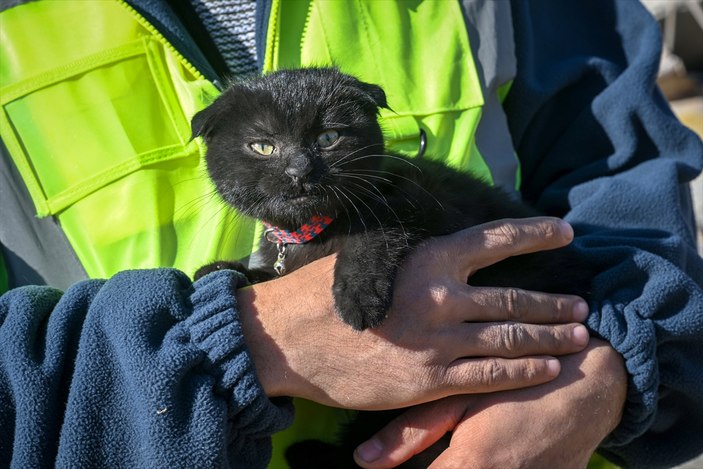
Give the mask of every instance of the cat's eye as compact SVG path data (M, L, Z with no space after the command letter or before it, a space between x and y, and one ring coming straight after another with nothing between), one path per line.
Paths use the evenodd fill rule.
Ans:
M338 131L330 129L323 132L318 135L317 140L317 144L322 148L326 148L331 146L339 140L339 135Z
M268 156L272 154L274 150L274 146L270 144L263 142L254 142L249 145L252 150L257 153L264 156Z

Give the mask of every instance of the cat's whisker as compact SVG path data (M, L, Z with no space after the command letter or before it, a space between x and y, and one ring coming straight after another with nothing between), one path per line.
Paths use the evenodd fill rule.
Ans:
M370 196L372 200L376 200L385 206L393 215L398 223L400 227L407 245L407 240L408 236L402 221L396 212L388 202L388 201L382 193L378 192L380 197L373 193L373 192L357 183L350 183ZM375 211L369 208L375 217ZM383 233L383 224L379 221ZM378 189L372 185L370 186L378 191ZM384 239L385 237L385 231L384 233Z
M200 208L197 213L202 213L204 208L209 211L215 209L211 215L205 221L201 223L204 226L208 225L217 215L221 210L229 207L215 188L212 191L202 194L183 205L174 211L174 215L180 213L184 218L195 214L190 212ZM208 203L214 199L214 203Z
M347 124L339 122L325 122L325 123L324 127L328 128L345 129L351 127L349 124Z
M340 187L338 187L340 194L344 196L351 204L354 208L359 216L359 220L363 226L364 228L364 232L367 236L368 234L368 228L365 221L362 213L357 206L349 197L345 192L344 188Z
M354 182L350 182L349 185L357 188L357 189L362 191L369 196L370 199L378 202L384 206L390 208L387 199L382 195L378 195L360 184Z
M348 225L349 226L348 230L348 234L350 234L352 225L351 223L351 216L346 206L339 196L337 189L333 186L328 186L333 192L335 196L340 203L341 206L344 210L347 216L348 221L350 222Z
M368 181L366 177L360 175L356 175L352 172L344 174L340 174L337 176L360 180L370 186L376 193L375 194L364 187L364 190L371 194L377 200L381 201L386 207L391 208L386 197L372 182ZM405 198L413 208L417 208L412 203L407 197ZM385 180L385 182L391 183L391 180ZM362 188L362 186L355 184L358 187Z
M346 164L345 161L346 160L357 153L368 149L377 146L382 146L382 143L378 143L374 144L370 144L363 147L357 149L347 154L343 157L336 161L330 164L330 168L338 167L343 165L343 163ZM351 161L355 161L354 159Z
M214 219L215 219L225 210L231 210L231 206L223 202L217 206L216 210L203 222L202 222L200 227L196 233L194 237L198 237L202 231L212 223ZM236 213L238 212L233 212Z
M195 197L187 202L186 202L174 209L174 218L179 217L187 217L196 213L197 213L197 209L206 205L210 199L219 197L216 189L212 190Z
M358 169L354 171L348 171L343 174L339 174L336 176L344 176L346 177L355 176L359 177L369 184L373 186L376 190L380 191L376 186L369 181L365 180L368 178L372 178L380 181L387 184L404 195L403 199L412 207L417 210L418 206L410 198L408 193L392 181L388 179L378 176L367 174L360 174Z
M194 177L181 179L173 184L174 188L178 187L184 184L190 183L194 181L200 181L204 180L211 181L210 177L205 168L200 168ZM211 188L211 190L196 197L192 200L184 204L176 210L177 211L186 208L190 205L197 201L207 198L218 193L217 188L213 185L209 185Z
M330 166L330 168L336 168L344 166L357 160L357 159L367 155L361 154L363 155L356 155L360 152L367 150L372 147L377 146L383 146L380 144L372 144L355 150L347 154L338 160L333 162Z
M206 171L202 171L201 174L195 176L190 178L185 178L180 180L176 182L171 186L176 187L189 182L202 180L205 179L209 179L209 176Z
M378 227L379 227L385 243L386 245L386 249L390 249L389 248L387 237L384 229L384 225L382 221L378 217L373 209L366 203L364 199L350 190L349 193L365 206L378 223ZM368 229L365 223L364 224L365 231L368 235ZM361 219L361 213L360 216Z
M393 172L373 169L356 168L351 172L362 173L372 173L387 174L404 180L414 185L425 193L444 211L444 206L433 194L428 191L419 183L405 176ZM385 157L400 161L413 167L422 174L422 170L416 165L404 158L399 157L392 155L382 154L374 155L365 155L354 158L344 163L347 164L355 162L364 159L374 157ZM390 184L397 188L399 187L388 180L379 176L365 175ZM410 200L406 198L409 203L414 206L414 205ZM350 173L349 170L345 172Z
M368 179L366 175L360 175L352 172L342 176L344 177L357 180L362 182L371 187L375 192L379 196L384 200L387 201L385 194L381 191L378 186ZM392 185L392 181L386 180L384 182Z
M422 175L422 169L418 166L405 158L393 155L385 154L367 154L369 155L364 155L356 157L351 160L344 163L347 164L369 158L387 158L399 161L412 167L416 170Z
M402 190L394 182L388 179L372 175L361 174L351 171L336 175L341 178L351 178L364 180L368 184L376 187L374 183L371 180L380 182L390 186L398 190Z
M392 184L391 180L380 176L359 174L357 169L352 171L345 171L335 174L335 176L342 177L348 177L352 175L356 177L366 178L367 177L372 178L376 180L380 180L387 183Z
M322 194L322 200L323 204L327 204L329 200L329 195L328 188L325 186L321 186Z
M436 202L440 209L445 210L443 204L430 192L426 189L420 184L412 179L402 175L395 173L387 171L368 169L355 169L354 172L359 173L371 172L387 174L404 180L412 184L421 190ZM381 179L381 176L374 176L377 178ZM366 175L369 177L374 177L373 175ZM397 188L397 185L392 185Z
M227 218L222 218L219 223L220 225L225 222L225 226L218 238L219 242L229 239L231 235L238 226L242 226L235 222L244 215L239 212L235 210L232 214L232 222L228 222ZM242 230L238 230L235 238L233 242L227 243L233 246L237 246Z

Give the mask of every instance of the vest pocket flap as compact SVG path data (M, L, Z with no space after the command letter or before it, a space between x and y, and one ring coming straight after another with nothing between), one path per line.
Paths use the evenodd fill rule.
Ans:
M189 126L186 118L173 102L177 100L169 81L157 79L165 67L158 43L145 37L105 52L92 55L5 88L3 98L2 132L15 162L26 181L39 215L55 214L90 193L148 164L197 152L194 146L186 151Z

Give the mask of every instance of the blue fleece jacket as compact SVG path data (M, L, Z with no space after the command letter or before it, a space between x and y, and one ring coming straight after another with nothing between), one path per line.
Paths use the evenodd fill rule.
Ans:
M655 84L661 50L660 29L638 0L575 2L541 0L536 2L516 1L512 4L518 72L505 105L514 145L522 164L523 196L545 212L563 217L574 226L583 262L596 266L602 273L594 279L589 327L623 355L629 375L627 406L621 423L600 449L610 459L626 467L669 467L703 453L703 262L697 252L688 182L700 173L703 162L702 140L678 122Z
M71 287L64 294L50 287L22 287L9 292L0 299L0 466L9 462L16 468L65 467L116 468L197 467L265 467L271 455L271 434L291 424L293 412L290 400L269 401L258 383L240 328L234 291L246 281L234 271L216 272L193 284L181 271L164 269L148 271L127 271L107 280L89 280Z
M568 2L562 0L518 1L511 2L518 71L504 106L515 149L521 161L523 197L547 213L563 216L574 225L583 262L598 266L602 273L594 279L589 325L593 332L609 341L624 356L629 376L628 397L623 421L600 449L611 459L626 467L668 467L703 452L703 262L696 252L689 183L703 167L703 146L699 138L679 124L654 84L661 45L657 24L636 0ZM288 402L276 406L262 395L238 331L235 299L230 290L236 274L220 273L191 286L182 274L169 270L123 273L110 280L80 283L62 295L52 289L28 288L9 293L0 304L0 462L12 457L19 467L51 466L58 451L60 462L151 467L172 464L178 467L205 467L229 463L236 467L266 464L270 434L290 420ZM159 18L166 30L178 31L178 24L152 8L152 18ZM142 8L162 4L159 0L143 0ZM107 432L112 438L94 438ZM107 455L119 455L105 463Z

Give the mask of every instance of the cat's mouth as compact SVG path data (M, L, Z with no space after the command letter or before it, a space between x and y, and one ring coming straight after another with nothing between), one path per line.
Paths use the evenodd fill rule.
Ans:
M297 194L286 196L285 199L287 202L295 204L299 204L307 202L313 199L314 197L313 195L304 193L302 194Z
M306 184L302 184L296 187L291 188L283 194L283 197L286 202L297 204L301 203L308 202L317 198L318 192L314 187L310 187Z

